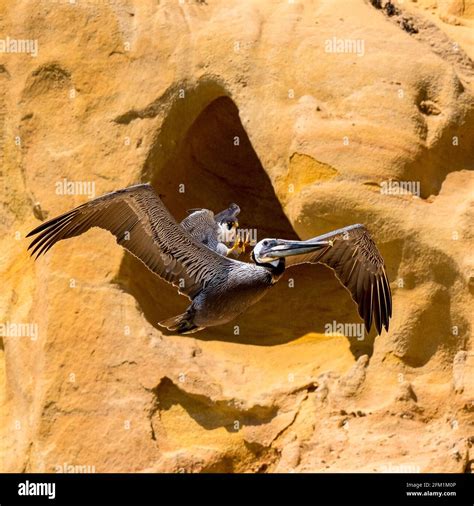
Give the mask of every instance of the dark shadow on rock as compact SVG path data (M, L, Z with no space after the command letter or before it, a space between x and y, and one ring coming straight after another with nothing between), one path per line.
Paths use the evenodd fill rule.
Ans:
M187 392L181 389L168 378L163 378L160 383L153 391L156 397L156 408L161 411L169 410L173 406L178 404L200 425L207 430L212 430L223 426L229 432L238 432L241 427L259 425L269 423L276 415L278 410L276 406L265 406L255 405L248 409L239 409L230 402L223 400L214 401L206 396ZM235 421L239 421L239 427L235 426Z

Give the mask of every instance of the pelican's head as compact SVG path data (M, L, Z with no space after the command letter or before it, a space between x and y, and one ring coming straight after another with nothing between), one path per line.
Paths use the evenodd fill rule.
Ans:
M251 257L254 262L258 264L269 264L275 267L286 257L310 253L323 248L329 245L329 241L298 241L279 239L272 239L266 238L257 243L252 252Z

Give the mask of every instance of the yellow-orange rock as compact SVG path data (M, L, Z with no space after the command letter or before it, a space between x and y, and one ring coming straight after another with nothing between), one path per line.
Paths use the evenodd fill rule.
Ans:
M285 472L290 471L461 472L470 470L473 399L472 301L474 266L472 257L474 108L473 77L472 10L455 1L403 2L392 18L365 1L327 0L261 1L51 2L0 2L0 33L13 39L38 39L38 54L0 53L1 221L0 471L56 472L81 471ZM204 206L217 210L235 200L241 207L241 227L258 227L258 236L308 237L360 221L369 227L386 260L394 298L394 315L389 333L362 337L327 333L332 323L360 323L354 303L329 270L321 266L299 267L285 277L264 300L234 322L190 336L163 335L156 322L183 310L188 302L120 249L108 233L96 229L56 246L36 263L28 256L25 234L42 220L64 212L88 198L142 181L151 181L177 220L190 208ZM76 183L74 195L67 194L68 183Z

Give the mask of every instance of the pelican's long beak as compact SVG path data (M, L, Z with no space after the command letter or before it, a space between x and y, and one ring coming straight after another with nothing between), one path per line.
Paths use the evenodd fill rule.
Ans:
M278 258L310 253L324 248L328 246L332 246L332 241L316 241L312 242L296 241L285 240L279 239L277 245L270 248L265 254L264 256Z

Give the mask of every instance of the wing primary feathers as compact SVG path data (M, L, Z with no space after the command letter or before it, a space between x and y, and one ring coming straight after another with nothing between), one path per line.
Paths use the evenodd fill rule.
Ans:
M356 258L353 263L352 267L347 277L347 282L349 282L351 278L353 271L354 273L354 268L358 265L358 261Z
M392 297L390 285L384 267L383 272L383 274L382 279L384 284L387 301L388 313L388 318L392 317Z
M380 334L382 329L382 312L381 299L379 285L379 281L377 277L375 280L375 284L377 296L376 295L375 318L375 323L378 334Z
M63 214L55 218L45 222L35 228L26 235L26 237L29 237L38 233L62 220L67 218L70 214L72 212L68 212Z
M371 332L370 331L372 325L373 311L373 293L374 287L373 278L370 283L370 290L367 291L366 298L366 315L365 324L367 332Z
M386 273L383 259L369 233L363 225L358 224L321 235L303 242L311 242L325 240L330 240L332 245L326 249L312 253L289 257L286 260L286 267L303 263L321 263L333 269L337 277L349 292L357 305L359 315L363 319L368 333L374 322L378 335L384 327L388 331L390 317L392 316L392 302L390 286Z
M32 256L44 242L48 240L56 231L56 227L60 227L65 226L68 220L65 220L52 227L47 229L41 234L36 237L29 245L28 250L34 247L33 251L31 252Z

